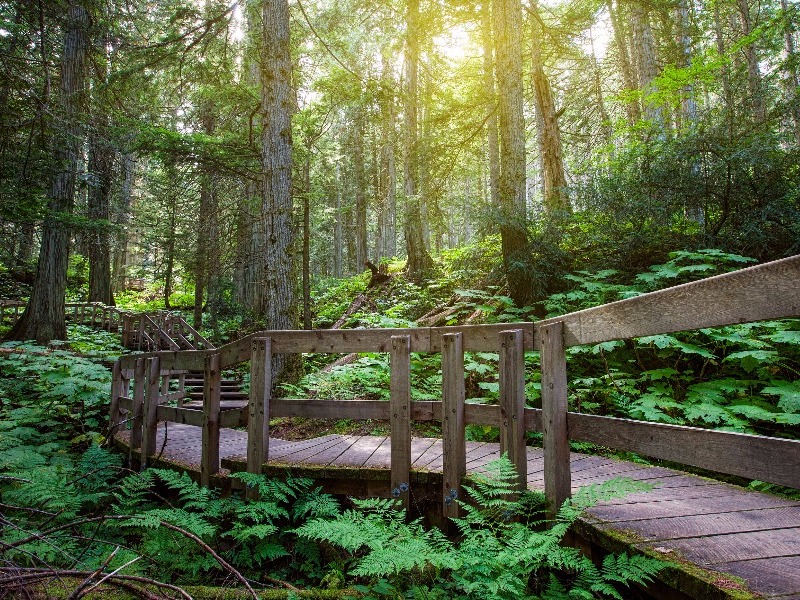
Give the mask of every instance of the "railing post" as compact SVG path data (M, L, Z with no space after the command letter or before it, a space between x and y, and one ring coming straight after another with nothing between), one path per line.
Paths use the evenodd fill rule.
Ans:
M129 345L130 317L129 314L125 313L126 314L122 314L122 334L121 332L122 346L128 349Z
M410 335L391 336L390 371L390 425L391 447L391 495L401 501L403 508L408 509L409 501L411 454L411 442L410 419L411 415L410 378Z
M146 370L145 359L138 358L135 363L133 396L130 415L131 425L130 443L131 459L133 456L133 450L141 447L142 437L142 415L145 392L145 374Z
M155 455L157 430L158 423L157 416L157 410L159 402L160 374L160 358L157 356L147 360L146 390L143 411L142 442L140 461L141 469L146 469L148 462L148 458Z
M527 459L525 437L525 373L523 333L520 329L500 332L499 384L501 421L500 432L500 453L507 453L508 458L516 468L519 492L527 488Z
M563 341L563 323L559 321L538 328L536 332L541 334L542 403L545 495L549 503L550 517L554 517L562 503L571 495L570 455L567 422L568 396L566 364L566 356Z
M145 322L144 315L139 315L139 322L137 344L137 350L142 351L142 343L144 338L144 334Z
M252 341L250 365L250 388L248 406L247 472L261 474L263 470L263 464L268 461L269 445L269 405L271 396L272 380L272 355L270 338L257 338ZM250 498L258 498L258 493L256 488L248 488L246 494Z
M119 397L123 395L124 389L123 387L125 383L122 377L122 371L120 361L118 360L114 362L112 369L112 379L110 405L109 424L109 438L113 438L119 425L122 420L119 405Z
M461 484L466 472L466 452L464 410L465 393L463 337L461 333L442 334L442 369L443 391L442 420L443 455L443 514L444 518L459 517L462 509L456 500L462 498Z
M202 432L201 469L201 485L210 486L211 476L217 473L220 467L219 441L220 437L220 425L219 421L221 386L220 353L207 354L205 358Z

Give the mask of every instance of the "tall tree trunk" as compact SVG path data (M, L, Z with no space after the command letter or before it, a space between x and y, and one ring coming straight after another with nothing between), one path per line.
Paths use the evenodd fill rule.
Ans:
M168 208L169 212L168 223L168 235L165 247L165 258L166 264L164 278L164 305L167 310L171 310L171 305L170 298L172 293L174 274L174 261L176 232L177 210L177 202L175 194L170 193L168 200ZM171 177L169 181L174 181Z
M302 251L302 280L303 302L303 328L307 330L312 329L311 297L310 284L311 273L310 264L310 239L311 235L310 228L311 164L311 144L310 140L306 140L306 148L305 159L303 165L303 228Z
M23 315L8 335L7 339L22 340L33 339L40 343L66 338L66 327L64 309L70 235L67 218L73 213L76 177L80 159L83 131L81 120L85 111L85 60L88 42L89 15L82 5L68 5L60 79L60 105L64 126L56 135L54 146L54 175L47 216L44 222L38 264L30 298Z
M497 98L495 90L495 80L494 57L492 40L491 7L489 0L484 0L481 9L481 24L483 63L483 85L486 96L487 104L486 128L490 201L491 205L495 210L499 205L499 190L500 164L498 140L497 105Z
M687 68L691 66L692 62L692 42L690 33L689 0L679 0L674 10L676 11L677 33L676 40L680 54L680 67ZM681 119L683 128L690 128L697 122L697 103L694 94L694 87L690 82L684 87L681 99Z
M87 233L89 268L89 302L102 302L107 305L114 305L111 281L110 230L110 201L115 151L107 139L108 131L108 117L100 112L93 120L93 130L89 137L89 158L88 169L91 177L88 193L87 215L90 221L90 228Z
M659 72L656 60L655 44L646 7L638 0L631 3L631 16L635 54L635 60L638 76L639 84L643 94L644 115L652 123L663 130L666 126L662 108L647 97L655 91L654 81Z
M501 173L499 183L500 226L502 253L509 289L509 294L518 306L526 305L531 298L532 289L527 271L524 265L524 253L527 246L525 201L526 182L522 76L522 14L520 0L495 0L493 7L493 18L499 103L499 125Z
M265 234L263 259L266 271L265 292L258 310L269 329L292 329L296 327L297 317L293 258L294 238L292 219L292 142L291 115L295 104L291 88L292 73L288 0L262 0L261 92L262 128L262 161L263 177L261 218ZM273 373L277 380L287 362L287 356L275 354L273 360Z
M365 268L365 264L368 260L367 219L367 201L364 159L364 136L363 109L358 106L354 117L353 140L353 156L355 196L355 222L356 272L362 272Z
M333 276L340 279L343 275L343 210L340 166L337 163L336 170L336 178L333 184L334 188L334 196L335 200L334 211L333 252Z
M800 102L798 102L798 91L800 88L800 77L798 76L797 61L795 50L794 37L794 33L791 25L793 21L789 16L796 15L798 11L796 6L790 8L787 0L781 0L781 8L784 14L785 21L784 30L785 47L786 55L784 79L785 85L786 101L790 108L790 112L792 120L795 143L800 146Z
M545 211L550 214L569 213L571 208L566 191L566 179L564 169L560 133L555 105L550 84L544 72L541 51L541 46L543 31L535 0L532 4L533 24L531 61L532 77L537 114L540 115L540 155L542 159L543 175L543 201Z
M612 26L614 41L618 51L618 55L623 82L624 91L628 97L624 100L626 112L629 124L633 125L641 119L641 112L639 100L635 92L638 88L636 77L629 56L628 45L626 41L627 37L619 11L619 3L615 9L612 0L607 0L607 5Z
M747 68L747 80L749 96L749 101L755 121L763 124L766 120L766 111L759 65L759 60L755 42L751 42L747 44L743 47ZM743 36L748 37L753 31L752 19L748 0L737 0L737 6L740 18Z
M397 255L396 238L396 169L394 145L395 141L395 109L394 105L395 95L389 52L385 48L382 55L382 96L381 100L382 122L381 138L382 146L381 153L380 188L383 195L384 233L383 237L384 243L379 253L383 256L393 257Z
M419 164L418 129L418 81L420 36L422 32L420 21L419 0L407 0L406 56L405 60L406 74L404 139L404 177L405 211L404 233L407 257L406 270L412 279L423 279L433 267L433 262L426 248L421 215L421 204L418 192Z
M127 229L130 216L135 176L135 156L131 153L125 152L121 154L122 182L119 202L114 209L117 228L114 242L113 263L113 292L125 291L127 278L128 246L129 235Z

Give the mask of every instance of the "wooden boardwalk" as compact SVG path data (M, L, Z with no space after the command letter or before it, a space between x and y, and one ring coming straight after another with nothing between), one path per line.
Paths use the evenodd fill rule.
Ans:
M594 456L571 453L572 489L618 477L625 477L654 484L654 489L599 504L589 510L580 526L591 537L612 534L641 550L663 556L667 560L685 560L711 572L711 583L721 588L742 589L728 574L741 578L749 590L765 597L786 600L800 600L800 503L669 469ZM385 473L384 489L387 494L391 454L391 439L379 436L328 435L298 442L269 438L269 465L324 468L329 478L333 469L357 469L366 474ZM201 428L169 422L166 445L164 441L164 424L158 425L157 444L161 462L199 472L201 457ZM413 438L411 442L412 473L441 473L443 460L441 439ZM223 428L219 448L223 465L235 470L244 470L246 465L247 432ZM500 455L499 444L466 442L467 474L480 472L482 467ZM542 449L528 447L527 451L527 480L529 488L542 490L544 486L544 462ZM130 433L122 432L117 435L118 442L126 444Z

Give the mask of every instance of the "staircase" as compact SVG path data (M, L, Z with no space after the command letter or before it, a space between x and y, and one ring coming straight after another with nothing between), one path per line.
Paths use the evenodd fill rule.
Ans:
M248 398L248 394L242 391L242 382L231 379L223 379L221 383L221 391L220 410L238 409L247 405ZM190 400L184 400L183 407L202 410L203 404L204 374L198 371L191 371L186 374L185 381L186 396Z

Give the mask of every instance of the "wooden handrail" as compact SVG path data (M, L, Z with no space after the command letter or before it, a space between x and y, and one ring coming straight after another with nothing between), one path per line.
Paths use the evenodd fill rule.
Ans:
M528 323L401 329L290 331L263 331L216 349L162 351L122 357L115 367L111 411L112 426L118 426L126 410L133 423L131 445L147 453L141 439L142 424L153 427L153 418L203 427L201 473L206 485L219 469L219 428L229 426L248 425L248 471L260 472L268 459L269 417L296 416L316 418L384 419L390 421L392 441L391 492L407 504L410 462L410 421L442 420L444 449L443 506L445 514L457 514L453 496L458 497L464 472L464 424L480 423L500 426L502 446L517 467L521 484L525 474L524 431L544 431L545 491L554 508L570 495L569 439L581 440L720 472L800 488L800 441L596 416L567 412L566 346L764 319L800 316L800 257L794 257L532 324ZM270 365L272 353L390 352L391 371L390 402L271 399ZM146 381L144 362L157 358L162 377L197 369L205 372L203 411L177 407L144 405ZM500 356L501 406L464 404L463 351L497 351ZM443 401L410 401L409 356L411 352L442 353ZM248 360L251 364L251 387L247 409L219 410L221 370ZM524 407L524 352L536 348L542 351L542 410ZM157 404L180 394L153 392ZM695 314L690 314L693 301L700 303ZM640 309L645 317L628 317ZM134 382L131 398L129 392L131 374Z

